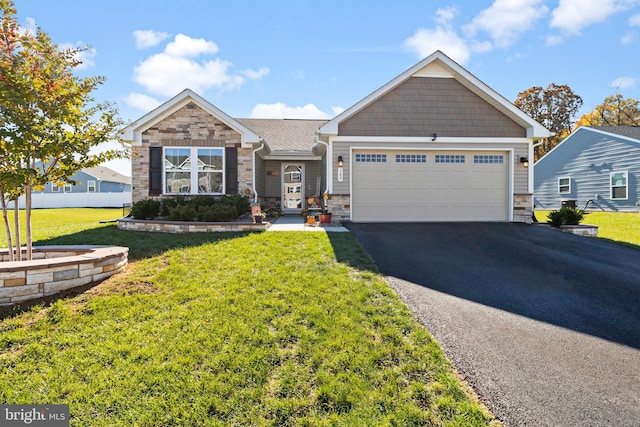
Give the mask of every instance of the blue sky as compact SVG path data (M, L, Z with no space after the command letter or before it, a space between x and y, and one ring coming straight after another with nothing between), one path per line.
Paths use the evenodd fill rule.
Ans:
M640 99L640 0L510 0L428 1L422 0L370 1L279 1L209 1L195 0L165 1L113 0L106 2L71 0L15 0L19 22L26 27L41 26L59 46L91 45L78 75L106 75L107 81L95 94L97 99L115 101L124 120L132 122L188 86L233 117L328 118L357 102L438 48L512 102L519 92L531 87L567 83L584 101L583 113L589 112L607 96L620 92L623 96ZM129 175L127 161L109 165Z

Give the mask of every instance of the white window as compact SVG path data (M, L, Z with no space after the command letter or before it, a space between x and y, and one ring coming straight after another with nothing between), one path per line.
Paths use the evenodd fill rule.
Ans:
M387 159L386 154L377 154L359 153L355 153L355 162L360 163L386 163Z
M68 183L64 185L64 191L65 193L69 193L72 192L73 187L72 184L68 184Z
M164 151L164 161L165 193L174 194L224 194L224 148L204 148L166 147Z
M57 186L55 182L54 184L52 181L51 186L52 186L51 191L54 192L61 192L61 187Z
M628 174L627 170L622 172L612 172L610 175L611 199L618 200L624 200L628 199Z
M445 154L441 155L437 154L435 156L435 163L465 163L465 155L453 155Z
M87 183L88 188L88 192L95 192L97 191L96 186L96 181L94 180L88 180Z
M558 180L558 193L561 194L567 194L571 193L571 178L569 177L559 177Z
M504 162L504 156L502 155L474 155L474 163L477 164L503 164Z

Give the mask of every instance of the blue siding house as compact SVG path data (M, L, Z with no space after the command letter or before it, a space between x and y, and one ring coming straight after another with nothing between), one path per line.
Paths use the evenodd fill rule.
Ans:
M534 204L536 209L558 209L563 205L574 205L580 209L612 211L634 211L638 209L640 198L638 183L640 176L640 127L624 126L602 126L600 127L580 127L552 150L540 159L534 166Z

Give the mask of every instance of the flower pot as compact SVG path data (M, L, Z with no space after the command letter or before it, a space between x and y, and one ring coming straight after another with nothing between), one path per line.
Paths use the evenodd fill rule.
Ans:
M331 213L325 213L319 215L319 219L321 224L330 224L331 222Z
M253 217L254 219L254 223L258 224L262 224L263 222L263 217L261 215L257 215Z

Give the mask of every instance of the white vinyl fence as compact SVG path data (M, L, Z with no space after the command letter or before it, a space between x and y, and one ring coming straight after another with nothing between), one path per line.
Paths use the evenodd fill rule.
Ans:
M98 193L90 193L61 193L57 194L45 193L36 193L32 194L32 208L36 209L41 208L68 208L91 207L97 208L110 207L118 207L122 208L124 204L131 204L132 200L132 192ZM23 195L19 200L19 207L24 208L26 203ZM13 208L13 202L8 205Z

